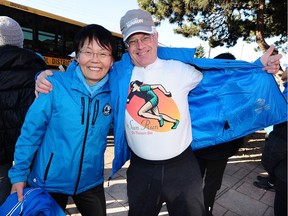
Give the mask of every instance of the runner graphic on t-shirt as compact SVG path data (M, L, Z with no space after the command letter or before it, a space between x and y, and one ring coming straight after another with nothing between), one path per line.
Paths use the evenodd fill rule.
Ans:
M171 117L163 113L160 113L159 110L158 106L159 100L158 96L154 93L153 89L159 89L165 96L170 97L172 97L171 92L167 92L166 90L161 84L143 85L142 84L144 83L137 80L131 82L130 85L131 92L128 96L127 103L129 103L134 95L138 96L140 98L144 99L145 101L144 105L138 110L138 116L149 119L157 119L161 128L164 125L164 121L170 122L174 125L170 128L172 129L176 129L179 123L179 120L171 118Z

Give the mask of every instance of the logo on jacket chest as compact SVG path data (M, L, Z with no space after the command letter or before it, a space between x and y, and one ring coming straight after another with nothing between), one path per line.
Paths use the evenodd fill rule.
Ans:
M112 109L111 105L107 103L108 104L105 104L102 111L103 115L107 116L111 114L112 110Z

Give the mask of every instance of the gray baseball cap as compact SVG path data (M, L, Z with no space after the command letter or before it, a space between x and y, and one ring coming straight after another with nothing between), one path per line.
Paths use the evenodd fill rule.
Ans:
M126 41L131 34L138 33L138 32L152 34L155 30L155 25L152 19L152 17L150 13L144 10L140 9L134 9L126 12L126 14L121 18L120 23L120 28L123 36L123 40Z

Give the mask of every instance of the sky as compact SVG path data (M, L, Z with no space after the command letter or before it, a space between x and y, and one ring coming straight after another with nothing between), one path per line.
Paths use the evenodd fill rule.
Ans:
M139 8L136 0L83 0L9 0L13 2L35 8L62 16L88 24L95 23L103 26L111 31L121 33L119 23L122 16L129 10ZM262 52L255 52L254 48L258 47L256 43L250 44L245 43L240 40L233 48L219 47L211 49L209 57L209 50L208 42L202 41L198 38L195 37L191 38L186 38L173 32L174 26L165 21L157 29L159 36L159 42L167 46L176 47L188 47L193 48L197 47L201 44L204 48L206 53L205 57L208 57L212 58L223 52L231 52L236 58L236 59L248 61L253 61L262 55ZM284 55L281 61L282 66L288 64L288 54L282 54ZM269 44L273 44L274 40L267 40Z

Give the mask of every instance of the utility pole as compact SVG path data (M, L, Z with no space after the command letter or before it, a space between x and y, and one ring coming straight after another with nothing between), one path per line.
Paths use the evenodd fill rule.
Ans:
M242 57L244 48L244 44L242 44L241 55L240 56L240 60L242 60Z

